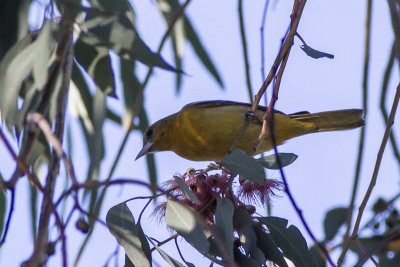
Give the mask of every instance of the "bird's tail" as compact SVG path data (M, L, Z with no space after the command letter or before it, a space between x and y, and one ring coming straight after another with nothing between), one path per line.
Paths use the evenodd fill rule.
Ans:
M343 110L324 112L316 113L312 114L308 113L299 113L288 115L293 119L297 120L301 122L313 123L316 127L314 132L333 131L340 130L344 130L356 128L365 125L364 115L364 111L360 109L349 109L347 110Z

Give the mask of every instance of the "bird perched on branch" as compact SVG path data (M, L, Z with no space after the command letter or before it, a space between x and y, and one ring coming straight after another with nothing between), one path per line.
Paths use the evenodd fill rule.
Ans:
M252 116L246 129L236 141L235 139L243 124L244 116L251 108L250 104L228 101L205 101L192 103L185 106L178 112L159 120L148 128L143 137L143 146L136 159L150 152L165 151L172 151L184 158L195 161L221 161L235 140L235 148L250 152L260 134L262 127L262 120L267 108L260 106ZM311 114L307 112L303 112L287 115L279 111L273 110L274 122L275 142L279 145L292 138L310 133L352 129L364 125L363 110L357 109L342 110L323 112ZM261 144L253 154L258 154L274 148L268 132Z

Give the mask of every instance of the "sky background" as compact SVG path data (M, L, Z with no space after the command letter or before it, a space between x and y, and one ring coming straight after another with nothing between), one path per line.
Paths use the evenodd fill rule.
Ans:
M301 42L296 38L283 77L276 109L288 113L303 111L317 112L351 108L361 108L362 74L363 63L366 1L320 1L307 1L300 23L298 32L310 47L335 55L334 59L311 59L300 48ZM237 11L237 1L203 1L191 1L186 11L223 78L225 89L221 90L218 85L198 61L188 44L185 49L183 70L188 74L184 78L181 94L175 94L175 73L157 69L146 89L144 101L151 123L178 111L187 103L203 100L228 100L249 102L246 85ZM291 191L311 229L318 239L323 239L323 221L326 211L335 207L348 205L351 193L359 138L359 130L313 134L294 139L279 147L279 152L292 152L300 157L292 164L284 169ZM393 41L393 35L386 1L374 1L370 69L366 146L356 204L360 204L371 178L377 154L385 128L379 109L380 91L383 73ZM32 249L29 215L28 182L24 179L19 182L14 216L6 244L0 251L0 264L6 266L17 266L31 255ZM244 14L253 88L255 94L261 85L260 28L264 1L244 1ZM268 71L278 51L281 40L289 24L292 1L279 1L271 0L265 28L265 69ZM141 1L133 2L137 20L137 27L142 38L153 50L157 49L160 40L165 31L164 23L153 1ZM148 176L144 158L134 161L142 145L142 136L135 131L130 137L114 175L115 178L132 178L148 181ZM116 247L115 239L104 226L98 224L79 266L102 266ZM384 155L377 183L369 202L369 207L378 196L390 198L399 191L399 166L392 156L392 148L388 145ZM192 162L179 157L172 152L156 153L156 159L160 183L170 179L177 173L182 174L189 168L201 169L207 166L208 162ZM106 143L106 157L102 165L101 176L105 179L125 132L115 124L107 122L104 131ZM100 218L104 219L109 208L129 198L150 195L148 190L139 186L110 187ZM80 148L85 145L76 118L70 117L74 140L72 157L78 177L86 177L87 156ZM273 200L272 215L285 218L298 227L308 241L310 240L284 192L279 192ZM145 233L162 240L170 235L165 226L150 216L151 205L142 223ZM69 264L71 264L85 236L78 231L69 226L68 245ZM181 249L187 261L203 266L210 263L180 239ZM10 177L15 165L1 142L0 165L3 177ZM397 73L391 80L387 100L387 110L391 107L396 85L399 78ZM128 203L136 219L144 203L136 201ZM169 41L161 53L168 62L174 62ZM172 242L162 248L181 262ZM113 108L122 112L123 106L120 100L107 98ZM268 178L280 179L279 171L267 171ZM48 265L57 266L61 257L52 257ZM162 267L167 264L155 253L156 260ZM141 80L148 68L140 66ZM121 248L119 254L120 265L124 262ZM122 95L121 89L117 87L117 94ZM337 254L333 254L333 260L337 260ZM398 117L395 122L394 129L399 121ZM368 207L364 219L368 218Z

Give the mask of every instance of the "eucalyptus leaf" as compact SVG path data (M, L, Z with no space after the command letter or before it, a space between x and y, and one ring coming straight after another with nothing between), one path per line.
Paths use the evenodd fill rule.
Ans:
M233 221L234 207L232 201L226 198L217 198L217 205L215 215L215 223L213 227L213 231L219 240L221 240L224 245L225 251L228 252L230 257L233 258Z
M327 53L316 50L312 48L307 45L303 44L302 46L301 44L301 49L309 56L316 59L324 57L331 59L333 59L335 55Z
M179 176L174 176L173 175L174 179L180 188L187 198L194 202L198 204L201 201L198 198L189 188Z
M318 267L326 267L327 265L326 260L322 257L320 252L316 246L315 245L310 248L310 252L316 262Z
M217 70L214 63L213 63L209 54L206 50L200 39L199 35L194 28L190 20L186 14L184 14L182 19L178 20L174 28L171 36L174 56L176 67L178 69L182 69L183 63L182 57L184 45L184 41L188 41L192 47L195 53L203 65L209 72L214 78L222 89L224 87L222 79ZM167 26L173 16L175 16L181 5L178 0L158 0L157 2L159 9L163 15L165 19ZM179 93L181 84L182 75L178 71L176 78L176 92Z
M141 84L135 73L135 67L136 65L134 61L120 58L120 69L121 79L123 87L124 102L125 108L125 114L123 115L122 124L125 130L128 130L128 127L132 119L133 114L132 111L132 106L135 102L141 86ZM147 154L146 159L149 179L153 196L156 192L158 177L155 159L154 154ZM146 111L143 107L143 101L141 101L141 107L138 112L139 123L137 127L143 134L149 126L149 122L148 117Z
M151 266L151 263L146 255L144 251L148 249L148 244L143 242L143 235L142 231L137 230L141 230L140 225L138 229L136 225L135 226L135 221L130 211L125 202L123 202L111 208L107 213L106 222L110 231L114 236L118 242L124 249L129 258L135 266Z
M203 64L206 68L211 74L220 86L221 88L225 88L221 77L216 68L214 63L212 62L211 58L205 48L201 42L199 35L196 32L193 26L187 17L185 17L185 26L186 36L192 47L193 47L194 51Z
M228 154L224 157L222 161L222 165L227 169L234 174L238 174L242 176L248 180L253 182L257 182L259 184L264 184L265 178L265 172L263 167L260 162L253 158L247 155L241 150L235 149L232 153Z
M245 249L246 253L250 253L252 251L257 248L257 238L253 228L254 224L253 218L252 217L248 212L241 208L236 207L234 211L233 222L234 229L236 229L239 235L239 238L241 242L243 248Z
M100 13L93 10L89 10L85 24L89 32L81 34L81 40L89 45L99 47L103 47L114 50L121 58L138 60L149 66L155 66L169 70L178 71L164 60L159 54L152 52L142 39L140 37L134 25L133 17L134 17L132 10L130 8L114 13Z
M172 267L185 267L184 265L175 259L170 256L163 250L151 239L149 239L150 241L160 254L168 264Z
M344 207L339 207L332 209L327 212L324 221L324 225L325 239L328 241L332 240L335 237L341 226L345 224L347 218L348 208Z
M174 26L170 35L174 57L176 69L182 69L183 63L183 56L185 43L186 39L185 32L185 26L183 16L176 21ZM166 25L168 26L170 22L179 10L180 6L179 2L175 0L157 0L156 3L164 18ZM176 92L179 93L181 87L182 81L182 73L177 71L176 76Z
M181 235L191 244L197 249L201 252L208 251L209 244L205 236L203 227L199 220L191 210L183 205L175 201L168 200L167 204L165 217L167 223L169 227L177 231Z
M276 243L283 252L285 257L289 259L294 263L296 267L303 266L308 267L317 266L316 262L310 253L308 249L307 244L304 238L301 234L299 230L295 226L291 225L287 227L288 222L286 219L275 217L258 217L259 222L266 225L274 242Z
M288 266L284 258L282 253L279 249L277 244L275 243L271 237L271 236L261 229L258 225L254 225L254 230L256 234L257 240L257 246L264 254L267 260L271 261L275 263L280 267L284 267Z
M255 260L241 253L241 251L237 248L235 248L234 251L234 259L236 264L241 267L260 267L261 265Z
M113 69L112 70L110 54L108 49L100 46L95 46L89 45L84 42L85 37L83 36L76 42L75 47L75 56L77 60L90 76L98 87L105 93L110 96L115 97L115 85Z
M279 169L279 166L276 154L273 154L257 159L261 165L262 164L265 168L270 169ZM298 157L296 154L290 153L278 153L279 159L280 159L281 167L284 167L289 165L294 162L297 158Z
M0 236L3 237L3 232L5 224L3 223L5 223L7 208L7 200L5 191L0 190ZM3 180L1 175L0 173L1 179L2 180Z
M49 21L46 21L37 38L33 42L30 35L19 42L8 51L0 63L0 105L1 115L3 119L13 118L16 116L17 108L17 99L21 83L30 72L34 79L34 87L39 90L43 88L47 81L47 67L49 59L50 51L51 30L53 23Z

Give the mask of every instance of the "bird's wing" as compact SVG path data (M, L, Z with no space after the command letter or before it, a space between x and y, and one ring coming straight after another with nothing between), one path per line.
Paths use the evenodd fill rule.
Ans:
M201 108L207 108L233 106L237 106L246 107L251 110L252 105L248 103L237 102L233 101L221 100L214 100L210 101L201 101L195 102L188 104L182 108L185 109L190 107ZM264 106L258 106L257 110L265 112L268 108ZM286 114L280 111L276 110L273 112L278 113L286 115Z

